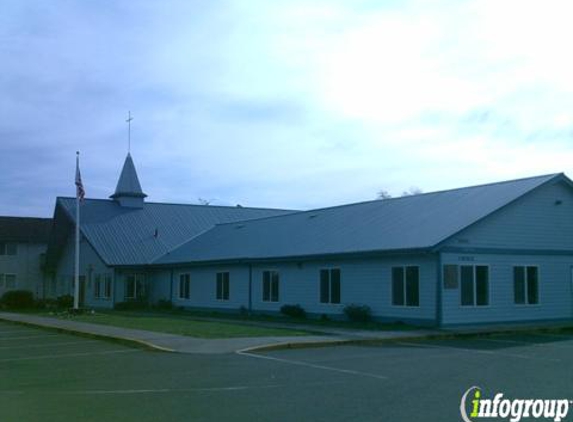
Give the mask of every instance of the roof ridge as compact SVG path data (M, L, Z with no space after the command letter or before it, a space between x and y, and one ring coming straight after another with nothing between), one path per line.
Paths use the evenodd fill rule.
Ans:
M180 206L190 207L213 208L238 209L258 210L275 211L300 212L300 210L291 209L275 208L256 207L242 206L239 207L231 205L209 205L186 203L160 202L150 201L146 201L145 204L148 205L157 205ZM111 203L115 203L114 199L98 198L85 198L84 201L101 201ZM58 196L57 199L75 200L75 197L63 196Z
M369 200L361 201L347 204L343 204L300 211L289 214L269 216L245 220L240 220L232 222L218 223L214 226L232 225L232 224L252 222L263 220L288 217L286 216L297 214L310 214L314 212L319 212L328 210L354 206L371 203L402 200L407 200L414 197L426 196L444 193L485 187L490 186L519 182L532 179L536 179L551 178L564 175L563 171L562 173L552 173L543 175L526 177L522 178L503 181L493 182L456 188L446 189L429 192L390 198Z

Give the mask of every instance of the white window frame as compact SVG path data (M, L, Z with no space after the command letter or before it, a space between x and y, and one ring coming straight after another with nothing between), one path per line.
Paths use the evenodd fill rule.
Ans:
M226 302L230 301L230 271L218 271L217 273L216 271L215 290L215 297L217 301ZM225 282L224 284L225 279L223 278L222 282L221 293L221 297L218 297L219 285L218 287L219 281L219 274L227 274L227 281L226 298L225 295Z
M421 266L418 264L402 264L398 265L391 265L390 270L390 303L392 307L401 308L419 308L421 305ZM418 305L407 305L407 273L406 269L409 267L418 267ZM394 304L394 287L393 272L394 268L402 268L403 272L402 283L403 281L403 290L404 304Z
M342 302L342 271L340 267L323 267L319 269L318 276L318 302L322 305L332 305L339 306ZM339 271L339 302L332 302L332 271L337 270ZM328 301L324 302L322 300L322 271L328 271L328 281L329 289L328 296Z
M459 306L463 309L471 309L475 308L479 309L491 307L491 269L489 264L483 264L474 262L468 263L463 263L458 265L459 295ZM462 304L462 297L463 287L461 271L463 266L468 266L473 267L473 304L467 305ZM487 305L477 305L477 267L486 267L488 276L487 283Z
M94 277L94 285L93 283L94 289L94 299L101 299L101 290L100 279L101 275L99 274L95 274Z
M181 300L189 300L191 297L191 275L188 271L184 273L179 273L179 275L178 280L179 278L178 287L178 299ZM186 289L183 289L187 291L187 295L182 295L182 284L183 283L187 284Z
M125 291L125 299L137 299L138 297L139 290L138 286L140 281L143 286L145 282L145 274L143 273L128 273L125 277L125 284L126 282ZM127 288L128 278L133 275L134 281L134 287L133 296L127 296ZM143 288L144 292L145 294L145 288Z
M535 264L516 264L512 266L512 284L513 300L513 304L518 307L530 307L539 306L541 302L540 297L540 269L539 265ZM524 277L525 275L524 284L525 303L515 303L515 278L514 272L516 267L520 267L524 268ZM533 267L537 269L537 303L529 303L529 294L528 283L529 285L528 276L528 268Z
M112 278L111 274L105 274L104 273L102 283L103 281L103 291L101 295L104 300L108 300L111 299L112 291Z
M280 293L281 289L280 290L281 278L280 271L276 269L266 269L261 271L261 298L262 302L269 303L280 303L281 297ZM266 272L273 273L277 273L277 290L276 294L277 300L272 300L273 296L273 291L272 287L273 285L272 280L272 276L270 277L269 294L269 299L265 301L264 294L264 275Z

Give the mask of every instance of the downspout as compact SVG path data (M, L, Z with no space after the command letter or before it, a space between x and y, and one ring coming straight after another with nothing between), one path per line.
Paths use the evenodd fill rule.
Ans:
M248 312L250 316L252 312L252 264L249 264L249 275L248 294Z
M436 326L441 328L443 321L442 296L442 273L443 275L442 266L442 257L441 252L437 251L437 271L436 278L437 282L436 287Z

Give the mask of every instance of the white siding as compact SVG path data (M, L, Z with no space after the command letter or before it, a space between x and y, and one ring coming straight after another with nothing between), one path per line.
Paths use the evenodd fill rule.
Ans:
M36 297L43 297L43 275L41 271L41 255L46 252L46 244L26 243L17 243L17 255L0 255L0 274L14 274L16 277L16 285L15 289L32 291ZM0 285L0 298L6 290L4 286Z
M443 264L469 265L489 265L489 285L490 297L488 306L468 307L460 305L460 288L454 289L443 289L443 325L494 322L505 322L543 320L555 320L572 318L573 312L573 296L571 274L571 269L573 265L573 256L523 255L487 255L451 254L443 254L442 258ZM522 265L531 266L537 266L539 274L539 305L514 305L514 296L513 267Z
M462 231L446 242L444 246L495 248L545 249L564 250L573 250L573 193L572 188L560 182L545 186L531 193L493 214L482 221Z
M80 243L80 275L86 277L85 306L101 307L105 308L113 306L113 298L107 299L94 299L94 284L93 282L95 274L112 274L112 289L114 284L113 277L113 268L106 266L88 242L82 237ZM58 296L66 294L73 294L74 261L75 257L75 246L74 237L70 235L58 264L54 280L55 286L50 288L51 296Z
M272 265L258 265L253 272L253 307L258 310L279 311L283 304L299 304L308 312L315 314L342 314L344 307L349 304L365 304L371 308L374 316L378 318L395 320L435 320L435 302L436 266L434 257L412 256L394 258L353 260L317 261L298 263L283 263ZM392 266L418 265L420 269L420 307L400 307L392 305L391 288L391 272ZM328 304L320 303L320 271L324 268L339 268L341 272L341 304ZM280 299L278 303L262 302L262 272L266 269L277 269L280 273Z
M342 315L343 309L347 304L364 304L370 306L375 317L379 319L434 322L436 313L435 293L437 270L435 256L412 256L397 258L305 262L299 263L273 263L252 265L252 311L279 312L281 307L286 304L300 304L308 313L317 314ZM212 266L204 267L176 268L174 274L173 303L177 306L218 308L223 309L237 309L242 306L248 307L249 265L223 267ZM391 302L391 272L392 266L418 265L420 269L420 307L403 307L393 306ZM320 273L321 268L339 268L341 272L341 304L320 304ZM264 270L277 270L280 275L279 302L266 302L262 300L263 274ZM228 302L215 300L216 276L217 271L230 271L230 298ZM187 272L191 273L191 298L187 300L178 299L179 274Z
M248 266L229 266L197 267L188 268L184 267L174 268L173 283L173 296L172 301L175 306L207 308L232 309L238 311L241 306L248 307L248 295L249 273ZM216 300L216 272L230 272L229 291L229 301ZM186 273L190 273L190 299L179 299L179 276Z

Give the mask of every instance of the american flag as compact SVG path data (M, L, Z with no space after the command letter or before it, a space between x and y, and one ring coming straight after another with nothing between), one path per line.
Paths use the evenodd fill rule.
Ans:
M76 191L76 197L82 202L84 201L85 193L85 192L81 178L81 176L79 166L79 153L77 154L76 167L76 175L75 179Z

